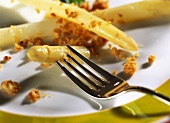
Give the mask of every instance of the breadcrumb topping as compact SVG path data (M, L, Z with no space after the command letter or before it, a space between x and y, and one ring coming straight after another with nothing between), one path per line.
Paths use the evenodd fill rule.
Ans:
M76 24L72 22L70 22L64 19L61 19L56 22L58 23L66 23L61 25L63 26L60 26L60 29L56 28L53 30L53 34L54 38L53 41L54 45L61 45L61 46L69 44L69 45L76 46L83 46L87 47L90 51L91 55L94 56L97 54L97 50L107 42L107 40L97 35L92 32L88 31L81 26L84 24L80 25ZM100 22L95 22L91 21L90 26L95 27L95 26L100 24Z
M4 56L3 60L5 63L11 60L11 56Z
M35 89L32 89L28 94L28 98L31 103L38 101L41 97L40 91Z
M109 5L108 0L96 0L94 3L91 11L93 11L99 9L104 9L109 8Z
M115 70L113 70L113 75L116 75L117 73L117 71Z
M24 48L35 45L43 45L44 43L42 38L38 37L37 37L33 39L27 39L20 41L16 41L14 48L15 51L22 51Z
M115 57L119 59L125 59L124 55L122 54L122 50L119 49L115 47L114 47L112 48L111 49L111 54Z
M127 60L125 64L124 63L124 68L123 69L125 73L129 75L133 75L136 71L137 69L137 65L136 58L135 57L131 57L126 59Z
M93 4L91 6L89 1L84 2L79 5L79 7L84 9L88 11L94 11L99 9L102 10L100 9L105 9L109 8L109 2L108 4L109 0L95 0Z
M79 6L79 7L84 9L88 11L92 10L91 9L90 6L90 2L88 1L84 2L82 2Z
M24 47L16 43L15 42L14 50L16 51L20 51L24 49Z
M15 95L18 91L19 93L20 87L18 83L11 80L6 80L2 82L1 85L1 90L5 93L9 95Z
M71 11L68 9L66 9L65 12L66 13L68 17L75 18L79 15L77 14L79 13Z
M44 67L48 67L47 68L53 65L49 63L40 63L40 66Z
M148 61L151 65L154 61L155 63L156 57L155 55L154 55L151 55L148 57Z

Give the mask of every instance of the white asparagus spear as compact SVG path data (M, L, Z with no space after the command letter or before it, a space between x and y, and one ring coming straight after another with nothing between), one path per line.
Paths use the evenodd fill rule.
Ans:
M49 20L40 21L42 22L29 23L21 25L13 26L5 28L0 29L0 48L3 49L12 45L14 45L14 43L20 40L21 41L27 39L39 37L43 37L42 38L52 35L52 32L55 27L59 26L59 24L56 24L56 20L54 19L47 19Z
M123 32L107 22L97 17L83 9L80 8L74 5L66 4L59 1L45 0L17 0L20 2L26 5L30 5L36 8L37 9L44 10L48 13L51 13L68 20L78 24L90 31L91 31L108 40L111 41L119 46L128 50L138 50L138 48L134 40Z
M138 21L145 20L158 17L170 16L170 0L144 0L146 1L135 2L137 3L132 3L125 5L120 6L115 8L111 8L103 10L97 10L93 12L93 14L105 20L110 21L111 21L113 25L120 25L132 22Z
M65 58L66 58L68 53L70 54L77 59L75 55L71 53L71 51L66 47L68 46L50 46L44 45L42 46L34 46L30 48L27 52L27 56L31 61L45 63L55 63L57 61L61 61ZM75 49L80 53L86 57L87 58L91 57L90 56L90 52L86 47L82 46L71 46Z

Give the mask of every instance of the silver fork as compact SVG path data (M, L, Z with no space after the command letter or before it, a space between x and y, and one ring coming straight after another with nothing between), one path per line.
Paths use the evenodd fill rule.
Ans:
M69 54L67 54L68 58L70 59L95 80L90 79L89 77L85 75L78 69L69 61L65 59L63 60L64 62L67 66L68 67L72 69L88 83L81 82L83 81L77 77L72 73L64 66L62 62L58 61L56 62L57 64L70 79L79 87L88 94L93 97L97 99L110 99L116 96L117 95L122 94L125 92L131 91L135 91L144 93L149 94L163 102L169 105L170 105L170 98L162 94L148 88L143 87L139 86L130 86L127 82L120 78L111 74L105 70L98 66L88 59L83 56L70 46L67 47L77 56L86 64L101 76L99 76L93 73L95 72L93 72L84 66Z

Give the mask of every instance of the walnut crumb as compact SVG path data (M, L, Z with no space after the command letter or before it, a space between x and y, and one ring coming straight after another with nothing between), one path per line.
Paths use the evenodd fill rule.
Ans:
M5 93L9 95L15 95L18 91L19 93L20 88L18 83L11 80L6 80L2 82L1 85L1 90Z
M29 93L28 95L29 101L33 103L34 102L38 101L41 97L40 91L35 89L32 89Z
M155 55L154 55L151 55L148 57L148 61L151 65L154 61L155 63L156 57Z

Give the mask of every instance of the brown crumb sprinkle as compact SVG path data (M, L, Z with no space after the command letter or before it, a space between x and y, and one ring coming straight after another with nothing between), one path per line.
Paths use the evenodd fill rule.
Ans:
M4 56L3 61L6 62L10 61L11 60L11 56Z
M124 64L124 68L123 69L126 74L131 75L132 75L136 72L137 66L136 58L135 57L131 57L126 59L128 61Z
M40 63L40 66L44 67L48 67L47 68L53 65L49 63Z
M20 88L18 83L11 80L6 80L2 82L1 85L1 90L5 93L9 95L15 95L18 91L19 93Z
M112 75L114 75L118 74L117 73L116 69L115 71L114 69L112 73L114 74Z
M115 57L119 59L125 59L125 57L122 52L122 50L115 47L112 47L110 44L109 47L111 50L111 54Z
M93 5L92 10L93 11L97 9L104 9L109 8L109 5L108 0L96 0Z
M34 102L38 101L41 97L40 91L35 89L33 89L28 93L28 97L29 101L33 103Z
M71 11L68 9L66 9L65 12L67 15L67 16L72 18L76 18L78 14L79 13Z
M15 42L14 50L16 51L20 51L24 49L24 47L16 43Z
M58 29L58 28L53 30L53 34L54 38L53 41L54 45L61 45L61 46L69 44L70 45L79 46L83 46L87 47L90 51L90 53L93 57L94 56L97 54L97 49L98 49L104 45L107 41L107 40L81 27L82 26L71 22L64 19L60 19L57 23L66 23L60 27L60 29ZM101 23L99 22L94 22L96 23L92 26L98 25Z
M154 55L151 55L148 57L148 61L151 65L154 61L155 63L156 57L155 55Z
M22 51L24 48L29 47L35 45L43 45L44 43L42 38L41 37L37 37L32 39L27 39L20 41L16 41L14 48L15 51Z
M90 3L91 2L87 1L82 3L81 4L79 7L84 9L88 11L90 11Z

